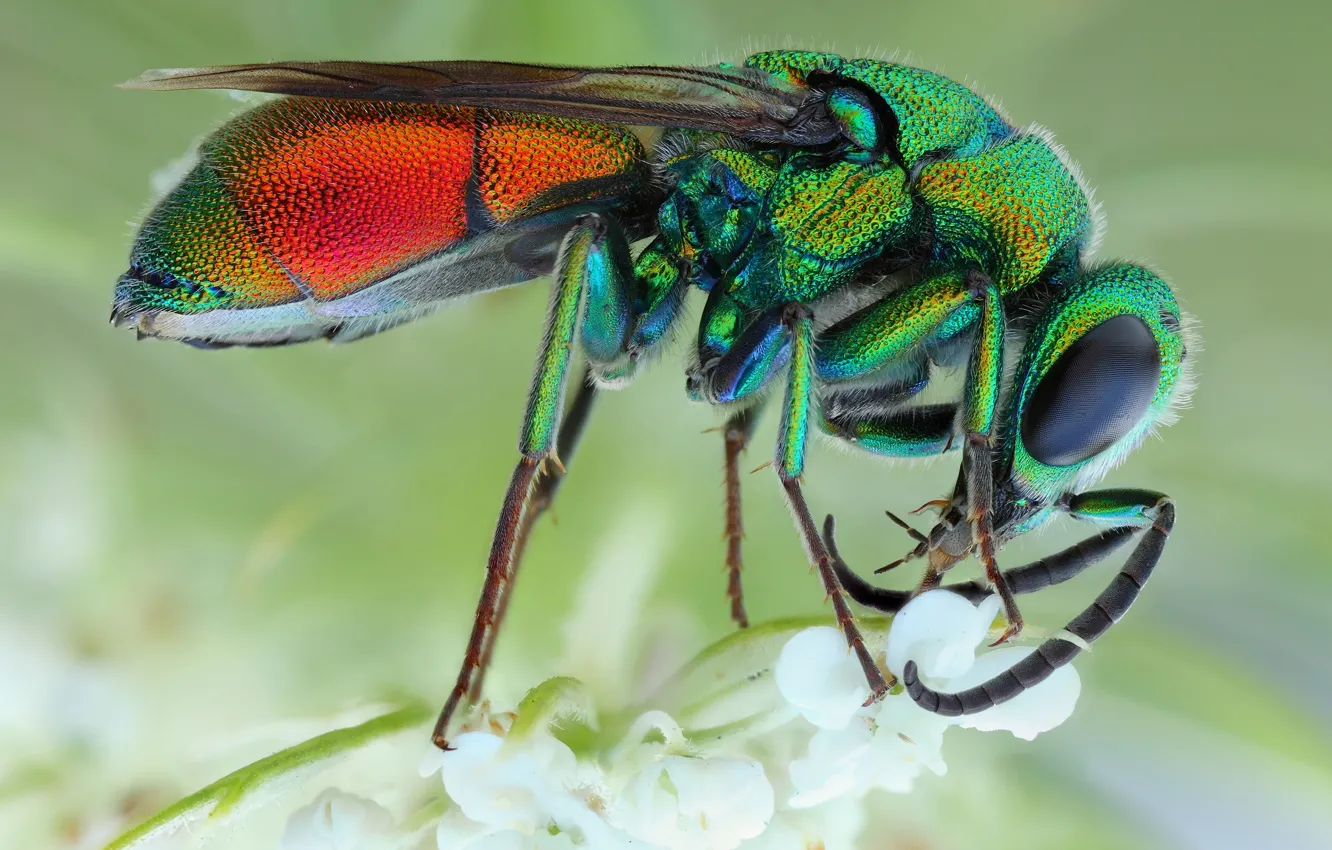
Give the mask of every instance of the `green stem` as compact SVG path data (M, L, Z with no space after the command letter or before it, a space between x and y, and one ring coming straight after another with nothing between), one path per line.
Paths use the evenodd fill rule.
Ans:
M414 703L352 727L334 730L280 751L241 768L175 803L112 841L104 850L126 850L173 833L205 818L213 829L242 811L258 807L272 798L273 794L262 794L287 781L305 777L326 767L326 763L374 741L425 723L430 717L430 709L423 703Z

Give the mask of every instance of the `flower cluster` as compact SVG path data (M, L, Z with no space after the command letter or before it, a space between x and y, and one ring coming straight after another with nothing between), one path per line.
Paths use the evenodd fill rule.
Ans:
M955 725L988 731L1007 730L1028 741L1069 718L1080 692L1080 680L1072 667L1061 668L1041 685L977 715L949 718L923 710L905 693L890 694L875 705L862 705L869 693L857 661L847 653L841 633L832 627L815 627L799 633L784 647L774 672L783 695L817 730L809 742L806 756L792 762L789 771L794 792L786 803L793 808L807 808L847 794L859 796L873 787L906 794L924 768L942 776L947 770L941 752L944 730ZM886 666L899 677L908 660L915 660L926 684L944 691L959 691L981 683L1014 664L1034 649L1014 646L975 655L1000 604L992 595L978 606L944 590L921 595L902 610L889 633L885 649Z
M762 833L774 815L775 793L760 761L740 754L700 752L688 743L683 730L667 713L649 711L638 718L615 751L612 764L578 759L570 748L549 734L536 734L514 746L513 737L490 731L465 732L455 740L456 749L437 759L445 790L456 805L439 825L439 847L496 850L503 848L662 848L666 850L729 850Z
M1069 666L1017 698L974 716L950 719L923 710L901 691L867 706L868 689L857 662L837 629L819 624L808 628L760 627L727 639L665 685L657 700L673 709L649 708L599 726L576 679L552 679L532 691L514 713L477 712L448 752L430 755L421 773L439 777L449 803L434 825L439 850L805 850L851 850L861 826L860 798L872 789L906 794L924 770L943 775L942 739L949 726L1008 731L1027 740L1065 721L1079 694L1079 677ZM881 663L899 676L907 660L915 660L926 683L947 692L969 687L1010 666L1031 648L1006 648L979 652L999 607L993 596L977 606L947 591L931 591L910 602L887 630L870 628ZM281 850L331 850L397 846L393 818L377 804L331 789L291 817ZM590 734L563 734L575 726Z

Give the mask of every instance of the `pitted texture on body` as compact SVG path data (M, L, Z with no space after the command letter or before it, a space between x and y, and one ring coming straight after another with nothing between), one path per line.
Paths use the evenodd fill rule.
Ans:
M912 227L912 204L907 191L904 173L897 166L867 166L841 162L827 163L809 156L791 160L783 169L769 196L767 210L772 241L763 247L776 253L780 280L770 281L755 277L745 297L755 301L810 301L826 293L862 264L887 253L901 253Z
M900 126L898 144L904 165L911 167L927 154L943 154L953 156L971 156L1015 133L1013 128L982 98L966 86L938 74L904 65L861 59L844 62L839 72L848 77L863 83L880 95L896 116Z
M267 248L258 241L224 181L206 160L197 166L155 209L139 236L131 262L139 276L120 284L130 290L117 295L148 307L183 313L225 308L240 303L261 307L299 300L303 296Z
M501 224L573 202L589 200L596 196L594 185L580 193L551 195L552 190L582 180L628 173L645 155L635 136L619 128L555 117L490 110L478 110L479 139L477 176L480 194L488 212Z
M474 110L372 102L289 99L261 106L216 134L205 147L204 158L216 169L259 243L315 298L325 300L353 292L466 236L465 192L472 165Z
M1005 295L1038 279L1053 263L1075 261L1091 230L1091 210L1083 188L1046 140L1033 134L1014 138L975 156L938 161L923 168L915 188L921 201L930 207L934 224L934 263L947 268L974 266L987 272Z
M791 83L804 85L813 73L832 74L861 83L880 97L895 116L899 127L897 146L905 166L911 167L927 154L972 155L1014 134L1014 129L981 97L965 86L938 74L904 65L865 59L847 60L833 54L796 51L774 51L755 55L746 60L747 66L760 68Z
M607 186L595 180L633 172L645 157L639 141L625 129L558 118L458 107L348 100L289 98L262 105L224 126L201 145L199 165L158 205L139 236L132 257L139 277L131 282L137 302L185 313L227 307L261 307L310 297L324 302L346 296L455 245L477 232L574 202L604 197ZM552 192L573 181L583 181L575 192ZM470 184L476 184L478 199L469 198Z

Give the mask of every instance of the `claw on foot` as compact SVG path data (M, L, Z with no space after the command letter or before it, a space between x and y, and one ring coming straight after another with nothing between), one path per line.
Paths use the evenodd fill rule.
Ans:
M941 514L951 506L950 500L944 499L929 500L916 509L910 512L914 515L918 515L930 509L934 509L937 513Z
M889 693L891 689L896 683L896 678L889 673L887 679L883 685L874 689L866 700L862 703L862 707L868 707L877 703L884 699Z
M994 642L988 645L991 648L1016 640L1021 635L1024 625L1023 620L1019 619L1009 623L1002 635Z

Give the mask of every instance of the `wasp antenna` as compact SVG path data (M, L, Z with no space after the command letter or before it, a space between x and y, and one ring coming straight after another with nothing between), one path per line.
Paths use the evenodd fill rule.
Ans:
M833 514L828 514L825 518L822 530L822 536L826 547L830 555L835 559L840 561L841 557L836 545L835 538L835 520Z

